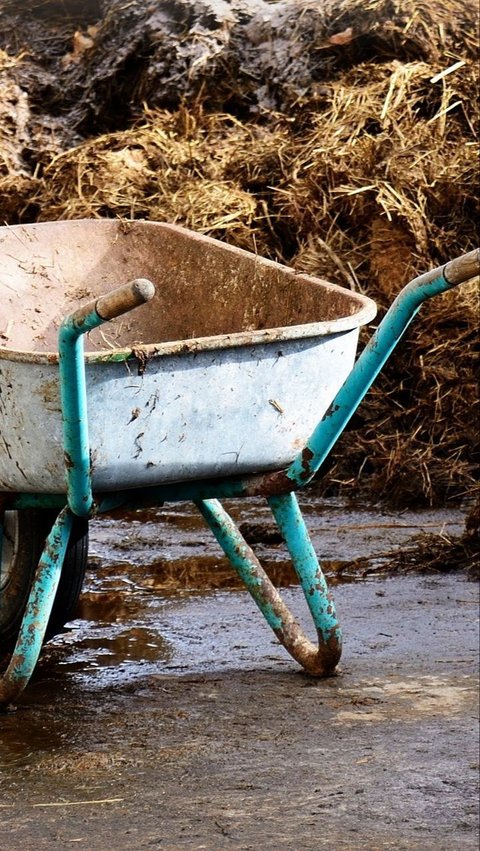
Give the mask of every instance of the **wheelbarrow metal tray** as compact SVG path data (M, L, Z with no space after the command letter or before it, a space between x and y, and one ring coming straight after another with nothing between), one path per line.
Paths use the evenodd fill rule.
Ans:
M63 318L82 305L135 277L150 278L157 289L152 302L86 335L85 348L93 489L99 492L209 477L221 477L278 469L289 463L301 449L353 366L360 327L376 315L372 300L322 280L295 273L292 269L173 225L140 221L82 220L0 228L0 490L13 492L64 493L65 481L58 371L58 329Z

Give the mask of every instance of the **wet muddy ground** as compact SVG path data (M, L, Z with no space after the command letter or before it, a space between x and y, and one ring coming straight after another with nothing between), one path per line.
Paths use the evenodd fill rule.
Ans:
M399 547L411 547L417 534L457 535L463 530L462 511L389 514L346 509L340 503L302 500L314 543L333 584L346 647L338 676L321 681L305 676L277 643L247 594L237 586L215 543L192 508L183 505L92 523L91 565L78 619L46 649L33 681L16 710L0 718L0 848L36 849L77 847L102 851L114 843L118 848L205 849L413 849L439 851L478 848L478 743L477 730L478 586L461 573L390 576L387 555ZM284 595L300 618L304 608L264 509L253 501L238 519L272 575L285 587Z

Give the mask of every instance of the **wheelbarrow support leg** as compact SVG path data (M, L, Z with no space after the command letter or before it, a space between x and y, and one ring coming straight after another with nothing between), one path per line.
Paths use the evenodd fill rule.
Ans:
M314 645L304 634L277 590L271 582L253 551L243 538L235 523L216 499L199 501L197 505L220 545L280 641L296 661L310 674L316 676L327 676L333 672L341 656L341 633L337 620L333 603L294 494L287 494L271 498L269 502L292 559L317 630L318 646Z
M0 679L0 706L12 703L23 691L30 679L38 659L54 602L74 517L66 507L59 515L47 539L35 576L15 648L6 672Z

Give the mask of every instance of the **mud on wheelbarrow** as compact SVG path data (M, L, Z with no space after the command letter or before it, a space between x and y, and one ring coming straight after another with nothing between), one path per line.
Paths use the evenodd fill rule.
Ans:
M0 277L0 655L11 654L0 680L0 705L13 702L28 682L44 642L70 620L81 587L87 558L88 518L121 507L139 507L179 500L193 500L280 641L307 672L320 677L333 672L341 654L341 634L334 606L294 494L315 474L423 301L479 274L479 251L471 252L415 279L400 293L364 351L354 362L360 326L375 317L375 304L366 297L172 225L138 221L84 220L0 228L2 271ZM315 646L303 633L219 500L219 498L265 496L285 541L319 636Z

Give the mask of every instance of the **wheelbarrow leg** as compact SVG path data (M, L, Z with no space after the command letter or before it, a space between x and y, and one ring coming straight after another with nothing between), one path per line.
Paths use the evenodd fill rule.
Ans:
M6 671L0 679L0 706L7 705L15 700L28 684L38 659L55 598L74 516L66 507L60 513L48 537L37 569L14 651Z
M200 501L196 504L237 573L244 583L279 640L291 655L309 674L320 677L332 674L340 658L341 652L341 631L337 621L334 605L294 494L287 494L270 498L269 503L280 530L283 536L299 579L318 633L318 646L314 645L304 634L277 590L268 577L250 546L245 541L234 522L218 501L213 499Z

